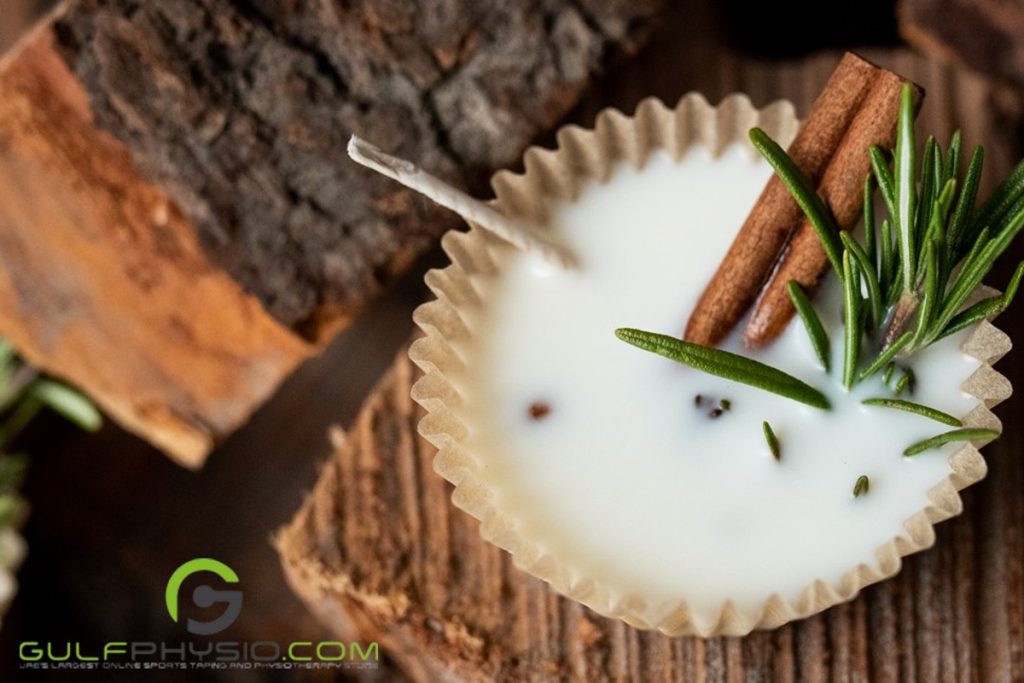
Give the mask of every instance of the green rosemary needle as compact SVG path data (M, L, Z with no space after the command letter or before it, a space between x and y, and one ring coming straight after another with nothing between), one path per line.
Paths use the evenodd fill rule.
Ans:
M928 450L937 448L951 442L980 441L988 441L999 437L999 432L994 430L978 428L962 428L943 433L917 443L907 448L904 452L904 456L913 456Z
M683 341L675 337L629 328L619 328L614 332L620 340L644 350L654 353L710 374L765 390L823 410L830 409L830 403L823 393L800 380L782 371L749 358L722 350Z
M769 450L776 461L781 461L781 448L780 443L768 421L763 421L762 426L763 434Z
M992 194L975 215L972 221L978 228L995 224L999 222L1010 208L1024 193L1024 161L1023 159Z
M916 156L914 126L913 91L910 83L905 83L901 91L894 164L896 214L895 218L902 263L904 267L904 291L911 291L914 287L916 258L914 220L916 204L916 183L914 175L916 168Z
M924 252L924 266L925 278L924 295L918 309L918 323L911 343L916 344L925 338L934 317L940 295L939 288L939 272L940 268L938 248L935 239L929 239Z
M913 371L909 368L904 368L893 389L895 395L899 396L906 390L913 391L913 386L915 377Z
M869 150L871 165L881 193L884 200L889 210L890 215L896 216L895 189L895 183L889 163L886 159L884 153L876 146L872 146Z
M984 149L980 146L975 148L968 166L963 185L956 203L951 220L948 235L949 244L954 253L958 253L965 237L970 238L964 234L968 227L971 211L975 202L980 181L984 159Z
M884 384L888 385L893 377L893 374L896 368L895 362L889 361L884 370L882 380Z
M760 128L754 127L749 132L749 137L754 146L770 164L789 189L794 199L808 218L819 239L826 254L837 274L842 278L841 246L838 229L828 207L800 169L779 145Z
M884 303L876 270L871 258L866 250L846 231L841 231L840 236L843 245L855 259L859 270L867 287L868 298L871 314L871 327L875 328L881 325L884 315Z
M1015 297L1024 276L1024 261L1018 267L1007 286L1003 294L984 299L976 303L954 316L939 333L936 339L940 339L960 331L976 323L1000 313L1006 309Z
M861 475L857 479L853 488L853 494L855 498L867 493L870 488L870 479L865 475Z
M30 387L27 392L27 396L45 405L82 429L93 432L99 429L102 424L102 416L98 409L87 399L82 395L64 384L48 379L38 379Z
M907 331L901 337L896 340L866 368L861 372L860 379L863 380L868 378L884 367L894 359L912 339L913 335L913 331Z
M882 407L900 410L917 414L948 425L958 427L962 426L961 421L955 417L939 410L913 402L891 398L869 398L862 401L863 405Z
M828 335L808 296L800 285L795 281L790 281L787 285L787 291L794 306L805 327L814 351L826 372L830 372L831 358L831 348Z
M876 241L876 231L874 223L874 189L875 183L873 174L868 173L865 179L862 200L863 202L862 213L864 224L864 237L865 241L864 250L870 263L874 264L878 262L877 246Z
M844 352L843 385L848 391L852 388L856 375L862 333L860 311L861 298L860 289L860 280L857 268L853 261L849 250L843 250L842 264L844 295Z

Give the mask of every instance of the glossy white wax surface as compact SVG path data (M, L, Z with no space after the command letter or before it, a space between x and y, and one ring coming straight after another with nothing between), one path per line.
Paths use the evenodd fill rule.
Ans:
M553 224L582 262L577 272L552 270L511 252L499 279L480 283L490 303L471 323L476 337L464 353L468 371L457 381L465 399L460 415L471 431L469 451L483 464L483 480L495 493L494 504L529 537L579 575L597 578L620 596L638 594L655 603L684 599L701 619L711 620L723 602L731 600L742 610L756 610L774 591L794 601L815 578L833 582L859 563L875 563L874 550L903 531L902 522L926 505L926 491L946 476L951 447L904 459L903 447L950 428L915 415L860 405L862 397L892 395L873 382L848 395L820 369L799 321L760 357L825 391L834 405L830 413L706 375L620 342L612 332L623 326L679 335L692 308L768 177L769 167L736 146L714 161L704 149L695 149L679 164L659 152L640 171L621 165L607 183L590 185L575 203L555 206ZM913 399L962 417L974 404L959 388L978 364L958 350L962 335L923 351L915 362L919 382ZM832 281L815 302L832 331L834 366L841 366L838 290ZM695 395L732 400L732 409L715 421L693 403ZM761 433L762 419L771 422L784 448L781 463L771 458ZM861 473L870 476L870 494L854 500L851 487ZM531 422L527 407L536 400L550 403L551 414Z

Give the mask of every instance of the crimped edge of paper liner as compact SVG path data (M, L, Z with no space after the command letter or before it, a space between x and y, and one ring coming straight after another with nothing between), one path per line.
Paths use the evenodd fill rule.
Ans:
M935 541L934 525L963 511L959 491L983 478L988 468L975 444L965 444L949 457L949 476L928 491L929 504L904 522L905 535L895 537L875 550L876 565L862 564L847 571L836 584L816 579L792 603L774 594L758 609L743 612L727 601L711 623L697 623L683 600L651 606L641 595L612 601L609 590L594 578L580 578L553 555L542 553L535 543L519 534L516 524L492 505L490 492L478 475L480 464L464 445L468 430L453 410L462 398L445 374L465 369L459 350L473 334L460 312L487 304L472 280L493 277L499 270L502 253L513 248L471 223L469 232L449 231L441 242L452 263L447 268L429 271L424 279L437 298L417 308L413 319L425 334L412 345L409 355L424 374L412 387L412 398L427 410L417 429L422 437L438 448L433 469L454 485L452 503L479 520L482 537L509 552L517 567L548 582L555 590L605 616L618 618L635 627L658 630L668 635L744 635L755 629L768 629L815 614L854 597L862 588L897 574L903 557L931 546ZM558 131L555 151L531 146L524 154L525 173L499 172L492 179L495 206L507 214L543 227L548 199L574 202L584 184L605 181L616 164L623 160L640 169L651 151L665 149L678 161L691 145L705 145L716 157L734 142L755 154L747 136L750 127L759 126L785 146L793 139L799 124L791 103L781 100L757 110L745 95L734 93L713 108L701 94L689 93L671 110L654 97L641 102L632 117L612 108L598 114L593 131L569 124ZM965 425L999 430L1002 425L990 409L1010 396L1010 382L991 366L1012 348L1009 337L985 320L975 328L960 348L982 363L961 387L979 401L964 419ZM652 611L662 616L651 620Z

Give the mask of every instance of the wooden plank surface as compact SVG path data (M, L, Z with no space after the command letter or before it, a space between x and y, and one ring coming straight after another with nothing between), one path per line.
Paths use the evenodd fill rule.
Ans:
M478 538L476 521L449 504L450 486L431 471L432 448L415 434L422 412L408 396L417 371L402 353L325 467L311 497L277 540L290 581L309 606L338 633L380 639L413 680L735 681L748 680L1016 681L1024 678L1024 465L1020 460L1021 434L1014 427L1021 401L1011 399L997 410L1008 426L1003 439L985 449L990 468L988 479L964 493L965 514L938 527L936 548L908 559L898 577L866 590L853 601L796 624L742 638L671 638L635 630L553 594L543 583L516 570L507 555ZM922 114L923 129L944 137L959 123L968 144L986 144L988 177L1005 173L1021 151L1012 122L1017 105L975 76L929 63L906 51L871 51L866 56L921 83L929 92ZM611 81L609 92L594 94L589 103L614 101L627 108L652 91L673 100L684 88L699 87L714 100L731 90L746 90L759 105L780 96L792 98L803 113L836 61L835 53L778 65L753 62L720 53L701 55L699 45L678 69L646 72L642 83ZM1022 361L1012 353L998 367L1012 379L1018 377ZM1021 331L1018 306L999 321L1012 334ZM663 65L673 46L658 42L647 57ZM584 121L596 108L579 112ZM717 58L714 70L703 68Z
M901 0L898 4L899 30L909 42L937 59L953 61L1018 87L1024 86L1024 2L994 2L988 0Z

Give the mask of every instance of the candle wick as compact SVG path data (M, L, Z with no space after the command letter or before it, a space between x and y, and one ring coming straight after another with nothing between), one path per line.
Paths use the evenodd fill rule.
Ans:
M442 206L460 215L468 222L474 223L525 252L536 254L547 261L568 269L576 266L576 259L565 247L557 244L531 226L509 218L485 202L476 199L406 160L398 158L386 153L367 141L353 135L350 139L347 147L349 156L358 163L392 179L422 194Z

